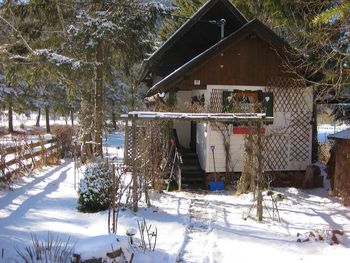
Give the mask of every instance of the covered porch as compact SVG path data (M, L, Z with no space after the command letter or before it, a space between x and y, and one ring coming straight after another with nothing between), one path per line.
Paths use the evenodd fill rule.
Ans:
M125 163L134 163L135 156L142 156L140 147L143 141L147 140L146 136L152 136L152 134L146 132L149 123L157 121L168 121L169 137L163 140L163 145L166 150L167 154L155 161L161 168L163 174L162 177L175 181L178 189L187 188L207 188L206 174L211 173L220 173L225 171L225 152L223 152L223 142L220 140L211 140L208 135L208 129L217 129L217 133L224 132L231 132L234 126L244 126L254 128L273 123L273 118L260 113L193 113L171 112L153 112L135 111L121 116L127 121L126 129L125 158ZM240 159L244 149L240 151L236 150L236 154L238 154ZM243 141L245 135L239 134ZM148 148L152 148L152 145L147 145ZM165 165L169 169L164 169Z

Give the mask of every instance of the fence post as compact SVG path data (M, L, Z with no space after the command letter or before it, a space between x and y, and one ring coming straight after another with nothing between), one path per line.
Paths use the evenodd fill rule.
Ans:
M138 186L137 165L136 158L137 160L137 127L136 118L132 118L132 165L132 182L133 180L132 189L133 209L134 213L138 211Z
M112 198L111 203L112 201L112 220L113 220L112 224L112 228L114 235L116 232L116 210L115 212L116 206L116 185L115 168L115 164L112 164Z

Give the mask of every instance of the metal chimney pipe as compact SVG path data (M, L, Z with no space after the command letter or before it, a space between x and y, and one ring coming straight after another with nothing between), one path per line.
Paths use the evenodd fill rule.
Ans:
M225 19L221 19L219 22L219 25L221 29L221 38L222 40L225 36L225 27L226 21Z
M225 36L225 28L226 20L224 19L222 19L218 21L216 20L212 20L208 21L209 23L214 24L215 24L220 27L221 31L221 41Z

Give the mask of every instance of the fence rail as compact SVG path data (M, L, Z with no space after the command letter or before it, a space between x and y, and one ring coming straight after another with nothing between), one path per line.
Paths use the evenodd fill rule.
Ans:
M49 140L27 143L5 148L0 148L0 181L6 181L10 180L13 176L19 173L35 168L39 162L43 162L47 165L47 159L54 154L58 152L59 146L57 139L49 139Z

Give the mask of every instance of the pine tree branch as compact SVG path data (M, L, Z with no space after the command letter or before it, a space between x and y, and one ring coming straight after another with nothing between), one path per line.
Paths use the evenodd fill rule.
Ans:
M21 39L23 43L26 47L30 53L34 53L33 49L32 49L28 43L24 38L20 32L20 31L15 28L12 24L0 15L0 20L2 21L7 25L15 32L17 33L12 35L14 35L14 37L19 38Z
M65 38L67 38L67 33L64 20L61 7L60 6L58 1L56 0L55 0L57 12L62 28L63 32Z

